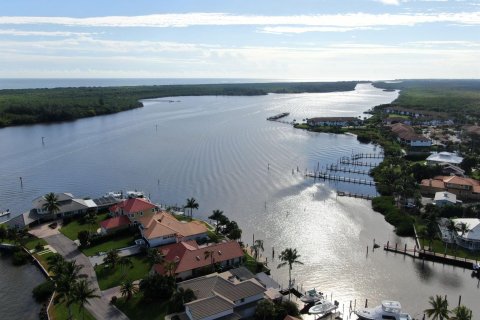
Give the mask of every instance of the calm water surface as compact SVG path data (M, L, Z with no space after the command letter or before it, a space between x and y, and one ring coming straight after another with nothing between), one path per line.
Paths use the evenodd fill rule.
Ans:
M368 201L336 197L335 189L375 194L371 187L350 186L344 183L327 183L304 178L302 172L337 162L340 157L359 152L380 152L376 146L358 143L355 137L347 135L319 134L293 129L290 125L264 120L269 116L282 112L290 112L289 120L318 116L365 116L362 112L376 105L393 101L398 93L381 91L368 84L360 84L355 91L339 93L276 95L253 97L176 97L171 104L165 99L147 100L144 108L111 115L58 124L17 127L0 130L0 208L9 208L15 212L28 210L32 199L47 192L71 192L80 197L101 195L108 191L137 189L146 191L155 202L183 205L188 197L195 197L201 206L195 216L205 218L215 209L221 209L243 229L243 241L251 245L253 236L266 242L264 256L268 256L274 278L285 286L288 281L288 269L276 269L277 261L271 261L273 246L277 255L286 247L297 248L305 265L295 266L293 273L296 283L304 289L316 288L326 292L347 306L350 300L364 301L367 297L372 306L384 299L400 300L407 311L418 316L427 306L428 295L447 294L454 305L461 293L463 303L480 315L478 283L471 278L469 271L438 264L417 262L399 255L388 254L381 250L372 251L373 238L380 244L398 242L401 246L406 240L396 237L391 226L377 213L373 212ZM0 281L17 285L0 273ZM24 181L22 189L19 182L20 175ZM45 146L41 142L41 136L45 136Z

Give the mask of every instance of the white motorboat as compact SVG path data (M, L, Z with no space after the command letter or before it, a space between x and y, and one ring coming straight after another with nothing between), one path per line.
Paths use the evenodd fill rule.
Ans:
M10 212L8 208L6 211L0 212L0 217L7 216L11 213Z
M308 291L302 296L300 298L301 301L308 304L315 303L323 299L323 295L322 293L315 290L316 289L312 289Z
M321 318L331 313L335 310L337 309L337 305L336 305L329 301L324 299L323 299L319 301L307 311L309 312L307 313L315 315L317 318Z
M358 310L354 312L361 320L380 320L384 319L399 320L412 320L412 318L409 314L401 312L401 304L396 301L392 301L384 300L381 305L374 308L366 308Z
M123 193L121 192L109 192L105 194L104 197L113 197L117 199L122 199L123 197Z
M136 191L126 191L126 197L129 198L141 198L148 199L145 194L144 192L135 190Z

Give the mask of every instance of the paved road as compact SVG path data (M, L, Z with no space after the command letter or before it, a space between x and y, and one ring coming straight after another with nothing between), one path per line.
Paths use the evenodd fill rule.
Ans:
M83 265L81 272L87 275L91 282L91 286L97 290L97 294L101 295L101 298L90 299L90 304L86 304L86 309L98 320L109 320L111 319L128 320L128 317L109 303L110 301L107 296L102 293L99 288L97 278L94 270L89 258L79 251L78 248L74 242L66 237L62 234L57 234L44 238L54 249L68 260L75 260L79 265Z

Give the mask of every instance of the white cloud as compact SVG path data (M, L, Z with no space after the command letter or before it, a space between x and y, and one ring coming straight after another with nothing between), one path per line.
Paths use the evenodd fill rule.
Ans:
M162 27L214 26L237 25L272 26L303 26L353 28L358 27L401 26L411 26L428 23L448 23L474 25L480 25L480 11L472 12L444 13L396 14L381 14L359 13L304 15L280 16L252 15L238 15L222 13L195 13L173 14L159 14L139 16L113 16L82 18L60 17L37 17L15 16L0 16L0 24L7 25L29 25L48 24L70 26L105 27Z
M382 3L386 5L400 5L400 0L375 0L378 2Z
M261 29L260 28L260 32L264 33L277 34L297 34L311 32L346 32L360 30L377 30L380 28L364 27L306 27L300 27L284 26L270 27L268 26Z
M58 37L66 37L79 36L83 37L84 36L89 36L97 33L70 32L66 31L32 31L12 29L0 29L0 35L19 36L35 36Z

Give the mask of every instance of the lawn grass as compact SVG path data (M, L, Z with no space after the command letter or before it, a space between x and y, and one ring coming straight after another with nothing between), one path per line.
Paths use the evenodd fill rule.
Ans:
M142 255L143 256L133 256L129 257L134 265L131 268L129 267L122 269L122 266L117 265L114 270L104 265L104 264L94 267L99 285L100 289L103 290L121 285L122 282L128 279L131 280L139 280L145 278L148 274L151 269L151 265L146 256Z
M80 218L73 220L67 224L63 226L60 230L60 232L70 239L74 241L78 238L78 232L86 230L92 232L97 230L100 226L100 222L108 218L108 213L105 213L96 215L96 225L91 225L85 222Z
M125 298L121 298L117 300L116 306L132 320L163 320L168 313L169 315L168 308L169 301L158 301L147 303L142 300L142 294L140 293L132 297L129 301L125 301Z
M120 235L104 242L97 245L86 248L80 250L87 256L92 256L97 254L100 252L106 252L113 249L118 249L130 246L134 244L135 236L131 235Z
M40 245L45 246L48 244L44 239L40 239L35 237L32 237L30 238L24 242L22 241L23 246L27 248L29 250L33 250L37 244L42 244Z
M68 310L65 304L63 303L55 303L57 304L53 304L51 308L49 313L51 317L51 319L56 320L63 320L68 319ZM72 314L72 319L79 320L96 320L89 312L89 311L85 309L81 312L79 310L78 304L73 304L71 308Z
M452 256L456 256L460 258L465 258L475 260L480 260L480 253L476 253L465 249L461 247L454 244L448 244L446 254ZM432 250L436 253L443 255L445 252L445 243L438 239L437 239L432 242ZM429 240L420 239L420 244L427 250L429 246Z

